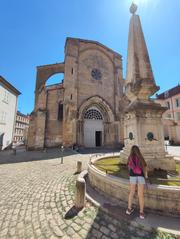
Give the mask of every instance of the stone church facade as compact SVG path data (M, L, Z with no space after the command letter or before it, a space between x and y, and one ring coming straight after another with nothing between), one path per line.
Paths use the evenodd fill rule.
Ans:
M55 147L62 144L67 147L75 145L82 147L97 147L101 146L110 147L116 146L123 142L123 107L128 104L123 92L122 61L122 56L98 42L73 38L67 38L65 46L65 57L64 62L50 65L46 65L37 67L37 74L35 94L35 106L30 118L30 125L28 139L28 149L41 149L45 147ZM45 86L47 79L57 73L64 73L64 79L62 83L49 86Z

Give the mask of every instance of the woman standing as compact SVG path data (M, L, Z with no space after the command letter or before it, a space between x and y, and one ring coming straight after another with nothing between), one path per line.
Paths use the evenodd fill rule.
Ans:
M130 191L128 199L128 209L126 210L126 214L130 215L134 210L132 207L133 198L135 193L136 185L138 186L138 194L140 210L140 218L143 219L144 219L144 192L145 178L147 178L148 177L147 172L147 165L142 155L138 146L134 145L135 146L132 146L130 154L128 158L128 165L130 180Z

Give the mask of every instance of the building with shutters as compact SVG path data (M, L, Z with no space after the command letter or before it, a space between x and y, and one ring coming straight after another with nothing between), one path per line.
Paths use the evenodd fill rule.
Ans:
M22 114L20 111L17 111L16 118L16 120L14 132L14 143L18 144L18 143L22 142L20 143L25 143L26 145L28 132L29 124L29 115Z
M13 140L13 135L15 124L17 107L17 103L18 97L21 93L13 86L6 80L1 76L0 77L0 150L4 149L9 146L10 146Z
M167 109L164 113L163 116L164 134L165 138L170 140L172 143L180 145L180 85L178 85L174 87L158 95L157 94L156 102L161 104L163 106L167 107Z

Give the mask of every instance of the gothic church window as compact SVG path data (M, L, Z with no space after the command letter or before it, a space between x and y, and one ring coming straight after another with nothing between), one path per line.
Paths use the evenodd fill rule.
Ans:
M102 76L102 74L100 70L95 68L91 71L91 76L96 80L101 80Z
M101 113L97 110L95 109L91 109L87 111L84 116L84 119L88 119L99 120L103 120Z
M61 103L59 103L58 110L58 120L61 121L63 120L63 104Z

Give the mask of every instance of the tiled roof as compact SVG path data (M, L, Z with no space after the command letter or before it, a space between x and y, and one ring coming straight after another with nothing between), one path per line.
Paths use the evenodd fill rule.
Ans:
M17 113L18 116L22 116L23 117L28 118L29 115L28 114L26 115L22 113L18 110Z
M4 85L7 89L9 89L17 95L20 95L22 93L20 92L12 85L6 80L1 76L0 77L0 83Z
M164 99L169 98L175 95L180 94L180 85L178 84L177 86L166 91L158 95L159 94L156 95L157 99Z

